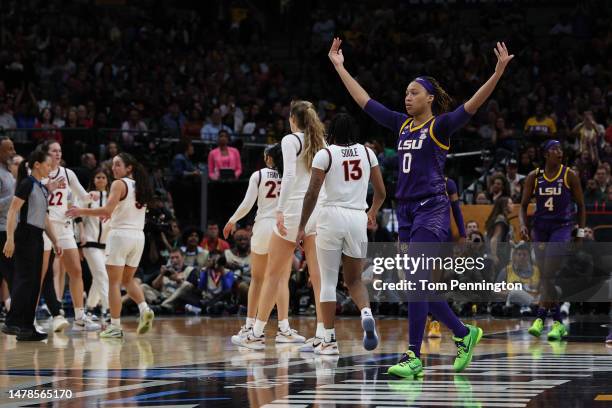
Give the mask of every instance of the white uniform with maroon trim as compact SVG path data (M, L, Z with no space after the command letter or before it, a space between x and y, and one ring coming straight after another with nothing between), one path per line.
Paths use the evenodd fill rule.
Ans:
M106 265L117 266L125 266L136 267L139 265L145 243L144 230L146 210L146 206L139 205L136 200L135 185L135 180L125 177L120 180L125 183L127 190L126 194L117 205L111 216L110 225L110 230L107 240L105 252L106 261Z
M287 230L287 235L282 236L274 223L274 232L279 236L292 242L296 240L300 221L304 197L308 188L311 174L311 170L307 168L304 156L304 133L297 132L283 137L281 144L283 159L283 169L282 187L278 202L277 211L282 211L284 218L284 224ZM319 207L318 203L305 227L306 236L312 235L316 233L316 222L318 217ZM319 202L325 195L324 187L319 194Z
M317 248L336 251L341 250L345 255L355 258L364 258L367 241L367 216L365 211L368 207L366 200L371 170L374 166L378 166L378 161L373 151L360 144L355 144L348 146L332 145L317 152L313 161L313 167L325 171L326 175L324 185L327 195L320 200L321 210L317 220L317 235L316 242Z
M46 184L51 180L61 177L65 178L65 187L57 189L50 193L48 199L48 210L50 223L59 245L63 249L76 249L77 245L75 240L73 223L71 218L65 215L68 209L69 204L88 205L91 201L90 197L87 192L81 185L75 173L71 170L60 165L56 170L50 173L48 178L43 179L41 183ZM52 243L45 233L44 236L44 250L48 251L52 249Z
M264 168L253 173L250 178L248 187L244 199L230 219L229 221L234 224L247 215L257 201L257 211L251 239L251 251L257 254L264 255L268 253L269 242L276 220L276 211L281 182L281 178L278 172L272 169Z

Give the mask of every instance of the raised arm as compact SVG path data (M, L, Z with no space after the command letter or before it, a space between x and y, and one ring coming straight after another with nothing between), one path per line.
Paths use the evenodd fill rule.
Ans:
M334 38L332 45L329 52L328 56L346 88L357 104L358 104L363 110L370 99L369 95L344 67L344 57L341 48L342 40L338 38Z
M508 54L508 51L504 43L497 42L497 46L494 51L497 58L497 62L494 73L468 101L464 105L466 112L473 115L491 95L503 73L507 65L514 56Z
M529 231L527 227L527 210L533 194L536 178L536 172L532 171L527 177L524 182L521 203L519 211L520 232L523 239L528 240L529 238Z

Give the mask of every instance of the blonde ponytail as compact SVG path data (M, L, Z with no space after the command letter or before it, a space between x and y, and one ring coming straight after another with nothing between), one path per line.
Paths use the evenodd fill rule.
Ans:
M290 114L294 119L299 128L304 131L304 158L307 169L310 171L315 154L326 146L325 139L325 128L311 102L305 101L294 101L291 103Z

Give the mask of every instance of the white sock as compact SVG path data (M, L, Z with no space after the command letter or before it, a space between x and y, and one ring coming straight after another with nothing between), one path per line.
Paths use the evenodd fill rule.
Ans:
M141 315L143 315L149 308L146 302L144 301L140 303L139 302L138 306L140 314Z
M249 328L253 327L256 319L254 318L247 317L246 320L246 327Z
M365 307L361 309L361 317L362 319L367 316L370 317L372 317L371 309L369 307Z
M289 324L288 319L284 319L278 322L279 330L279 331L284 332L288 331L290 329L290 325Z
M79 320L83 319L84 313L84 308L80 307L82 308L74 308L75 316L75 320Z
M5 307L8 313L9 310L10 312L11 302L11 297L8 297L5 301Z
M253 327L253 331L255 336L258 337L262 336L264 331L265 326L267 322L256 319L255 323Z
M323 338L325 335L325 331L324 324L322 323L317 323L316 332L315 336L321 338Z
M326 343L329 343L336 340L335 333L335 328L330 328L332 329L323 329L325 330L324 339Z
M121 325L120 318L116 318L116 319L111 317L111 325L112 325L118 328L121 328Z

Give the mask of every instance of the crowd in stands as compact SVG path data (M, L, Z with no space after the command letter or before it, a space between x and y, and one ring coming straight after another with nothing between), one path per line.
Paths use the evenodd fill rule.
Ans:
M551 137L562 141L566 164L580 174L588 210L612 209L611 165L612 161L612 5L605 1L528 3L523 1L480 2L452 1L312 2L314 9L304 13L302 2L289 2L277 10L246 2L209 2L198 11L160 2L137 2L119 6L102 6L78 2L38 1L5 1L0 19L0 133L11 136L23 154L35 143L50 139L62 142L66 161L86 187L96 166L110 166L110 160L120 151L130 151L147 165L157 195L147 214L147 242L140 278L149 302L168 312L183 311L186 305L195 305L205 313L239 312L245 306L249 277L248 221L228 243L218 236L225 220L211 221L219 215L210 213L206 233L191 226L199 223L201 173L206 172L211 181L247 178L255 165L246 166L243 158L247 143L275 143L288 132L289 101L297 97L314 101L326 123L338 112L349 111L358 118L363 137L378 155L391 198L397 171L395 137L361 114L339 82L326 56L332 37L343 37L346 65L372 97L397 110L402 110L405 88L411 78L423 73L436 77L459 105L490 74L493 62L492 48L495 40L503 39L517 58L490 101L452 141L451 152L476 151L468 160L449 159L447 174L458 181L461 200L466 204L494 204L499 210L491 222L501 222L509 205L520 200L523 178L542 163L540 144ZM312 312L302 254L297 250L292 270L293 311ZM382 222L369 232L373 241L385 242L395 238ZM485 242L493 232L483 224L469 233L467 240Z

